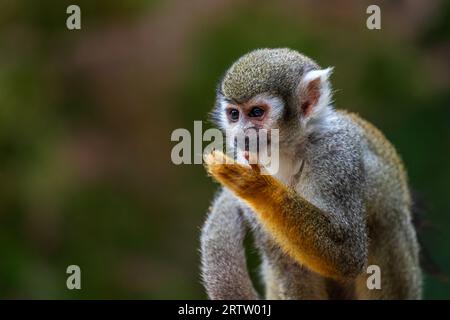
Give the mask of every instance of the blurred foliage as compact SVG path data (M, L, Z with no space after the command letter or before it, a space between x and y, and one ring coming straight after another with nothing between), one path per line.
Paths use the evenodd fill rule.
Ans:
M450 84L449 1L418 2L412 1L382 2L382 31L369 31L365 26L367 2L277 1L198 0L192 1L33 1L19 0L0 3L0 224L0 298L179 298L205 298L199 276L198 236L208 205L217 187L207 178L202 166L175 166L170 162L171 131L182 126L193 132L193 120L205 120L214 101L215 87L226 68L243 53L258 47L290 47L306 53L324 66L336 66L333 78L336 106L358 112L378 126L396 146L408 167L412 188L421 194L428 206L426 218L431 227L423 232L424 242L438 264L450 274L450 159L449 154ZM426 275L425 298L450 298L450 284ZM65 28L66 6L75 3L82 9L82 31L70 31ZM71 264L80 265L82 272L82 291L66 290L66 267ZM256 253L250 249L250 266L256 275Z

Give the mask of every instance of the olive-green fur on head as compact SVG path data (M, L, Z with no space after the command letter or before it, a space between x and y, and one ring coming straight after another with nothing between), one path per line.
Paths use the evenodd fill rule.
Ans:
M319 69L319 65L311 59L294 50L285 48L279 49L258 49L246 54L237 60L229 69L226 73L220 88L223 95L227 98L233 99L237 101L245 101L259 94L266 93L277 95L287 98L293 92L305 70L310 70Z

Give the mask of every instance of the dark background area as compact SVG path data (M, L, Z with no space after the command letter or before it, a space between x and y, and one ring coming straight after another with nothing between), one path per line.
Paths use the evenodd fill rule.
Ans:
M193 132L193 120L206 120L213 103L217 81L229 65L242 54L259 47L292 47L313 58L323 67L334 66L333 82L337 107L357 112L380 128L393 143L405 161L413 189L420 193L428 208L426 216L428 228L423 231L424 242L430 253L443 270L450 274L450 1L239 1L235 0L109 1L33 1L18 0L0 2L0 253L0 298L113 298L188 299L205 298L199 275L199 232L212 196L217 188L200 165L173 165L170 158L172 130L183 127ZM450 284L427 275L425 279L425 298L450 299ZM66 287L66 267L71 264L80 265L82 272L82 290L69 291ZM81 6L82 30L70 31L66 28L66 8L70 3ZM382 30L368 30L366 9L369 4L380 4ZM255 253L251 250L251 269L255 271Z

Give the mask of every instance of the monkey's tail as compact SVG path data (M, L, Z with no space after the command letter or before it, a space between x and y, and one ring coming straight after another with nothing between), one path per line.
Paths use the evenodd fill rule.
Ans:
M438 229L438 227L428 220L425 216L428 210L423 199L415 190L411 190L412 197L413 201L411 213L412 213L412 221L416 231L420 248L420 264L424 271L443 282L449 282L449 275L435 262L430 253L425 245L423 238L423 234L425 230L432 229Z

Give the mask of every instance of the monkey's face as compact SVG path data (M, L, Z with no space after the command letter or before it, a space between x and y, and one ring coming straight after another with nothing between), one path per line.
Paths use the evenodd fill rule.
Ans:
M263 151L268 152L265 149L269 148L271 143L277 143L277 141L272 141L272 129L279 129L279 124L285 109L285 103L282 98L266 93L257 95L244 102L239 103L231 99L220 96L218 102L219 124L225 131L228 144L237 149L237 154L238 160L244 159L249 160L249 157Z

